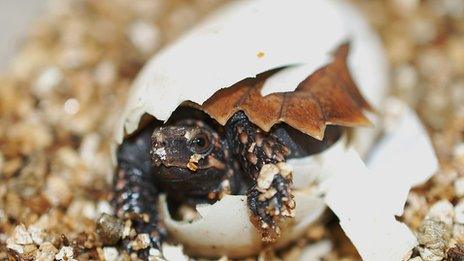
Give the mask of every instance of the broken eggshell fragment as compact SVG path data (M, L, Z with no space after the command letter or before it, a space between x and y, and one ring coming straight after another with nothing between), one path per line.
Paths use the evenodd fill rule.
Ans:
M337 158L337 164L326 164L324 172L329 175L321 176L319 188L324 195L324 201L339 218L341 227L357 249L363 260L387 261L392 260L407 260L407 254L418 244L416 238L406 225L396 220L396 216L402 215L408 194L411 188L424 182L431 177L438 167L438 162L434 152L433 147L425 129L414 112L404 104L396 100L392 103L390 99L390 105L399 108L397 113L392 120L395 127L387 132L373 149L366 166L355 150L349 149L338 155L334 155L334 159Z
M267 79L262 90L262 95L278 92L292 91L308 76L331 61L333 51L343 43L350 42L351 48L348 59L348 66L354 80L363 94L374 108L378 108L387 88L387 68L379 39L369 28L359 13L344 2L333 0L292 0L288 1L270 0L242 1L233 2L218 11L195 29L161 52L149 61L135 81L116 133L116 140L120 144L126 134L132 134L138 127L143 115L148 114L162 121L167 120L178 106L187 101L201 105L216 92L222 88L230 86L243 79L277 68L288 67ZM196 207L202 218L189 224L171 220L164 204L164 219L168 230L174 241L181 243L189 254L216 257L226 254L232 257L241 257L257 253L264 248L256 228L251 224L244 196L226 196L212 205L205 205ZM324 166L336 162L333 152L338 151L337 155L344 155L346 139L342 137L335 145L318 155L288 161L294 168L294 191L296 199L296 216L282 227L282 236L274 247L284 246L305 232L307 228L319 218L325 209L325 205L314 181L321 175L332 175L324 172ZM375 129L355 130L353 143L362 155L369 149L375 136ZM371 122L377 122L372 114Z

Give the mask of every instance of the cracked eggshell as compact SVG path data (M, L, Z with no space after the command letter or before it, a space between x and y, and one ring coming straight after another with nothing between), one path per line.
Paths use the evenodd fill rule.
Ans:
M160 120L167 120L173 111L183 102L190 101L201 104L219 89L230 86L241 80L275 68L292 65L306 69L283 79L290 81L264 88L263 93L295 89L299 82L330 61L332 52L345 41L351 41L351 49L348 63L352 75L365 97L375 106L380 102L387 85L387 68L379 38L369 28L359 13L343 1L331 0L290 0L286 1L276 0L239 0L225 6L177 41L154 56L145 66L135 81L128 98L127 105L123 113L116 134L117 141L121 143L125 133L130 134L136 130L142 116L147 113Z
M335 0L252 0L239 0L225 6L190 32L152 58L143 69L135 81L116 131L116 140L120 145L125 134L130 134L136 130L143 115L147 113L159 120L167 120L173 111L183 102L190 101L201 104L219 89L230 86L244 78L251 77L268 70L285 66L292 66L271 77L264 85L263 94L292 90L306 77L330 61L332 51L346 41L352 42L348 63L352 76L363 94L372 105L378 108L387 88L387 68L379 39L369 28L359 13L344 2ZM202 218L192 223L182 223L171 219L164 202L161 206L167 228L175 241L182 243L189 254L204 256L220 256L241 257L258 253L263 247L256 229L250 222L245 196L227 196L214 204L196 207ZM318 155L288 162L294 167L294 191L296 199L296 217L287 221L282 230L282 237L274 247L283 246L304 233L322 214L325 209L325 204L314 182L318 176L331 174L323 172L328 164L333 164L335 155L344 155L345 139L341 139L336 145ZM353 142L362 153L368 150L375 135L374 129L364 129L362 134L355 134Z
M438 161L435 155L432 144L425 130L415 112L396 99L390 106L394 105L396 113L390 116L393 128L386 131L384 136L373 148L366 166L356 151L350 149L337 156L337 164L328 164L324 165L332 170L325 171L330 175L324 175L319 186L324 193L325 202L338 217L342 228L357 249L363 260L387 261L394 260L406 260L414 246L418 244L417 240L412 231L403 223L397 220L397 216L402 216L408 194L411 188L424 182L431 177L438 167Z

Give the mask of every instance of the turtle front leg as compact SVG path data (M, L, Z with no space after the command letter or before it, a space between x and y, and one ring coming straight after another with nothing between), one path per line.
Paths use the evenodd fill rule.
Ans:
M166 232L158 216L157 201L159 194L158 190L155 185L153 174L154 168L151 163L149 152L151 129L149 129L140 134L136 138L130 139L124 142L118 151L118 166L114 181L114 194L112 203L116 211L116 215L125 222L125 232L123 236L123 245L131 257L135 255L143 260L147 260L150 255L162 256L161 251L161 246L166 237Z
M251 221L261 232L263 242L274 242L280 235L279 223L289 217L294 217L295 202L291 193L292 175L291 167L286 162L286 158L290 152L288 148L283 144L273 135L265 132L250 122L243 112L238 112L231 118L226 127L231 149L238 157L243 170L248 174L253 181L253 185L249 190L247 194L248 206L252 214Z

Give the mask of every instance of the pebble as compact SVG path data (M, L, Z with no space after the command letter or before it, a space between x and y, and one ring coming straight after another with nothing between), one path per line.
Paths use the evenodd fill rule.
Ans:
M303 248L299 260L323 260L326 255L330 253L330 252L333 248L333 242L332 242L328 240L324 240L317 242L308 246L308 247Z
M7 218L7 217L3 209L0 209L0 223L2 223L6 222ZM0 193L0 197L1 195L3 193Z
M162 255L160 250L155 248L150 248L149 251L149 255L152 257L161 257Z
M440 221L444 223L449 226L452 226L454 217L454 208L452 204L447 200L442 200L437 202L429 209L429 210L426 217L428 219L432 219L436 221Z
M73 259L74 251L73 253L73 248L69 246L63 246L55 256L55 259L60 260L66 260L68 261Z
M190 27L191 24L195 23L198 19L198 14L192 8L187 5L183 5L185 6L180 6L173 11L170 15L167 20L167 25L170 29L165 32L167 35L168 40L172 40L175 36L180 34Z
M140 250L148 248L150 245L150 238L148 234L144 233L140 234L138 234L135 239L131 243L132 248L137 251Z
M159 47L161 42L160 37L160 32L158 28L154 25L141 21L136 21L130 26L128 34L131 41L142 53L151 53L155 51Z
M163 244L162 246L162 250L163 254L166 259L167 260L186 261L190 260L190 258L185 255L184 256L183 250L181 246L176 246L167 244Z
M435 25L432 20L423 18L419 18L412 22L409 29L410 32L415 41L421 44L425 44L431 41L435 38L437 33L436 30Z
M454 181L454 187L455 193L457 197L464 197L464 177L460 177Z
M84 48L79 46L80 47L69 47L62 49L59 55L59 64L63 67L67 69L76 69L79 67L84 65L86 57L85 49Z
M431 81L429 83L438 84L439 87L450 82L451 79L447 78L452 74L451 67L452 67L451 63L440 51L435 48L422 52L418 58L418 68L421 75ZM442 98L446 98L446 95L440 95L437 97L436 95L435 99ZM440 88L433 88L429 91L434 91ZM440 68L439 70L436 68Z
M70 201L72 197L71 190L67 182L62 178L56 175L50 175L47 180L44 191L44 195L49 202L54 206L65 205Z
M49 242L44 242L46 243L41 244L37 253L36 257L35 257L37 261L50 261L55 260L55 256L58 252L58 250L53 244Z
M33 241L31 236L24 225L22 224L21 224L17 226L16 227L12 236L13 242L20 245L24 245L33 244Z
M95 203L92 201L80 199L76 200L74 200L69 206L67 210L67 214L76 218L85 218L91 220L95 220L93 219L97 218L97 213Z
M80 104L78 100L74 98L71 98L66 100L63 106L64 112L68 114L69 115L74 115L78 113L80 109Z
M3 155L1 151L0 152L0 179L2 176L2 171L5 160Z
M114 261L118 260L118 254L119 256L118 250L114 247L104 247L103 250L103 254L105 261Z
M112 207L109 203L108 201L102 201L104 200L100 201L99 201L97 205L97 214L100 215L105 213L110 215L114 214L114 211Z
M105 245L113 245L117 243L122 237L124 228L124 223L119 219L111 215L107 214L102 214L97 221L97 225L96 230L97 234Z
M459 242L464 242L464 225L460 224L454 224L453 229L453 239L457 240Z
M407 15L410 14L416 10L419 6L420 0L391 0L393 6L397 12L403 15Z
M448 250L447 255L447 261L460 261L464 260L464 245L461 243L456 243Z
M64 78L61 71L58 67L51 67L46 69L41 73L32 87L35 94L40 97L43 97L49 94L62 82Z
M451 99L454 107L457 112L461 107L464 108L464 79L461 81L453 83L452 88ZM464 49L461 55L463 60L462 65L459 66L464 68ZM464 45L464 40L462 44Z
M24 247L22 245L16 244L13 240L9 239L7 239L6 244L6 246L7 248L12 250L20 254L24 253Z
M446 187L453 186L454 181L456 180L458 176L458 172L455 169L451 168L446 168L448 169L443 169L437 172L433 178L436 183L443 187Z
M411 192L408 196L407 202L408 204L408 209L412 210L413 211L422 211L427 208L427 202L424 196L418 194L414 192Z
M404 91L409 91L413 89L417 85L418 81L418 76L416 71L414 67L408 64L404 64L404 65L399 66L395 71L394 75L395 85L399 88Z
M453 156L456 158L464 158L464 142L459 144L458 144L454 147Z
M398 120L404 115L406 108L404 102L396 98L394 98L390 97L390 98L385 99L382 109L383 114L382 119L382 129L386 132L392 132L396 130L396 126L398 125Z
M136 17L142 17L148 19L158 19L166 10L167 1L165 0L137 0L139 1L130 2L130 3L129 7L133 9L135 14L138 16Z
M444 0L442 1L445 11L451 16L457 18L462 18L462 17L464 14L464 1L460 0Z
M423 261L439 261L443 260L446 255L442 251L425 248L421 248L420 246L419 251L420 255Z
M86 165L91 166L95 163L96 154L98 149L101 142L101 137L96 133L92 133L87 135L86 135L83 139L79 148L79 154L82 159L86 164Z
M444 223L444 222L431 219L426 219L418 230L418 240L421 245L422 246L418 248L421 256L425 261L436 261L441 260L446 256L445 252L449 241L451 237L451 232L449 226Z
M32 244L28 244L30 245L25 245L23 249L24 249L24 253L20 256L26 260L30 260L34 258L37 254L38 250L36 246Z
M110 61L103 61L99 63L95 69L94 74L96 82L100 85L104 86L108 86L112 84L113 84L116 79L117 75L116 74L116 66Z
M460 201L455 207L454 210L455 214L454 219L455 222L460 224L464 224L464 201Z
M40 245L44 242L44 233L42 229L36 226L32 225L30 227L29 225L28 231L31 236L32 239L35 244Z

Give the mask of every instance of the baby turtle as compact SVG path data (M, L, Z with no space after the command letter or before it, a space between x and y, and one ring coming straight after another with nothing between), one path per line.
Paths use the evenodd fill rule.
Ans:
M248 78L230 87L219 90L201 105L190 102L185 103L174 112L166 123L162 124L156 121L146 125L137 132L126 138L117 151L118 166L114 182L115 196L113 202L117 214L136 232L125 236L124 243L129 252L135 252L143 258L151 251L159 250L168 236L158 215L157 200L160 193L165 193L172 205L213 202L228 194L246 194L251 221L260 232L263 243L273 243L280 235L279 225L283 220L294 216L295 204L291 190L292 178L292 168L285 162L289 159L304 157L321 151L339 138L341 127L333 126L326 129L326 125L355 126L370 124L363 111L371 108L358 90L351 77L346 63L350 44L344 44L335 51L333 61L307 77L294 91L274 93L263 96L261 90L266 80L281 69L265 72L254 78ZM142 247L136 246L134 236L136 235L148 235L146 244Z

